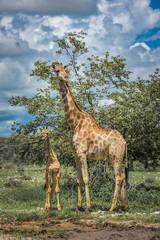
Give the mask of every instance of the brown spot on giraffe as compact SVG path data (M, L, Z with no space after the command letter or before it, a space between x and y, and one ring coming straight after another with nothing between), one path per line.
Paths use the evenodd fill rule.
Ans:
M98 141L101 141L102 140L101 136L98 136Z
M78 120L79 118L80 120L81 116L78 112L77 117Z
M92 133L91 135L91 139L95 139L96 137L95 133ZM94 140L97 141L98 143L98 140Z
M60 65L53 66L55 71L59 86L59 88L62 98L64 106L64 110L66 115L67 120L70 126L73 133L72 144L72 148L74 153L77 169L78 196L78 202L77 209L81 208L81 190L82 182L84 182L85 186L86 199L87 203L87 207L86 212L89 212L90 206L91 208L89 193L89 182L87 162L87 158L95 160L99 160L107 157L112 165L114 170L116 181L115 185L115 189L112 204L110 210L111 211L115 210L117 198L119 187L121 191L121 206L120 210L124 210L124 179L125 177L121 169L121 164L124 157L125 152L126 148L126 143L124 139L120 133L116 130L111 129L100 126L90 115L82 110L77 103L73 96L68 84L69 80L66 70L67 66ZM83 140L78 137L83 135ZM74 121L70 121L70 118L74 118ZM71 113L72 109L76 114ZM67 96L64 99L64 94ZM127 167L127 160L126 165Z
M82 137L82 132L79 131L78 134L78 136Z
M65 105L64 108L65 112L68 112L69 115L68 109L69 111L68 105Z
M86 138L87 136L87 131L84 131L83 133L83 137Z

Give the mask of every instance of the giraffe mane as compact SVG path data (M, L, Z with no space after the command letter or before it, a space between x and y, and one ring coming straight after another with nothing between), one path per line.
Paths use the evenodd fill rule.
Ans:
M64 83L66 84L68 91L69 89L69 92L75 104L79 111L83 112L84 111L80 108L73 95L67 82Z

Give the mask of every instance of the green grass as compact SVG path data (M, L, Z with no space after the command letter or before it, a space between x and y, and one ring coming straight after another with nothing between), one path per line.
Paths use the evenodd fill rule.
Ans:
M117 211L120 204L120 196L118 199L116 211L112 213L108 213L113 197L114 186L107 180L100 183L93 182L94 184L90 183L91 214L87 215L83 212L76 213L75 210L77 202L77 194L76 173L72 167L68 167L67 172L62 166L62 173L59 185L60 187L60 201L62 209L61 211L57 211L56 195L55 192L52 199L52 210L47 212L44 208L45 204L45 196L44 183L45 185L44 172L45 166L33 165L17 165L9 164L1 169L0 170L0 218L7 220L15 218L21 219L32 218L38 219L51 217L59 219L69 218L76 219L90 219L95 218L101 221L103 220L110 219L119 221L126 220L138 221L146 223L156 223L160 222L160 214L156 214L160 209L159 205L160 199L160 171L153 172L145 171L139 171L130 172L129 177L130 183L130 187L125 189L126 208L124 214L117 214ZM82 192L83 192L82 199L83 207L86 208L86 200L83 186ZM95 213L101 209L101 213Z

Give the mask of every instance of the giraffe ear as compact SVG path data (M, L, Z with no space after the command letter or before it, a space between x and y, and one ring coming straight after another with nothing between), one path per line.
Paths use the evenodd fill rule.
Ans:
M52 66L54 70L56 67L53 63Z
M40 133L42 131L41 127L40 129L39 127Z
M66 71L68 67L68 65L65 65L64 68Z

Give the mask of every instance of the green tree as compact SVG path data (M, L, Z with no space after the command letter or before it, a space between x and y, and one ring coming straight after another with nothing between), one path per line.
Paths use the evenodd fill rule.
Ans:
M107 113L101 119L102 124L106 119L111 127L116 128L122 133L127 141L130 161L131 164L135 160L141 161L146 169L149 165L155 168L159 163L160 157L160 137L159 139L160 128L160 69L156 69L155 73L152 75L150 75L148 80L143 80L138 77L136 81L128 81L126 85L121 88L122 91L114 92L110 96L114 102L112 105L106 107L99 110L99 112Z
M88 112L100 123L104 114L103 111L99 112L100 101L103 99L109 99L111 92L126 85L128 81L130 72L125 70L125 59L118 56L114 57L110 57L108 52L105 53L104 57L95 56L93 55L89 56L89 52L86 46L84 38L88 35L82 31L78 33L75 32L67 34L65 38L53 41L57 44L57 56L61 57L61 55L68 58L67 63L70 69L69 74L71 79L70 84L71 88L76 100L82 109ZM71 136L71 132L65 118L60 95L58 91L57 82L51 65L59 62L57 61L52 62L48 61L44 61L42 62L38 61L34 63L36 68L32 71L31 76L36 77L38 81L46 81L48 85L46 89L39 88L34 96L30 98L26 97L15 96L10 99L10 104L13 106L19 105L25 107L30 115L33 116L33 120L24 125L15 126L17 134L26 134L31 133L36 134L38 126L49 125L52 129L52 143L57 150L58 156L61 160L68 164L73 158L69 142ZM108 126L107 120L102 122ZM84 61L82 63L82 56Z

